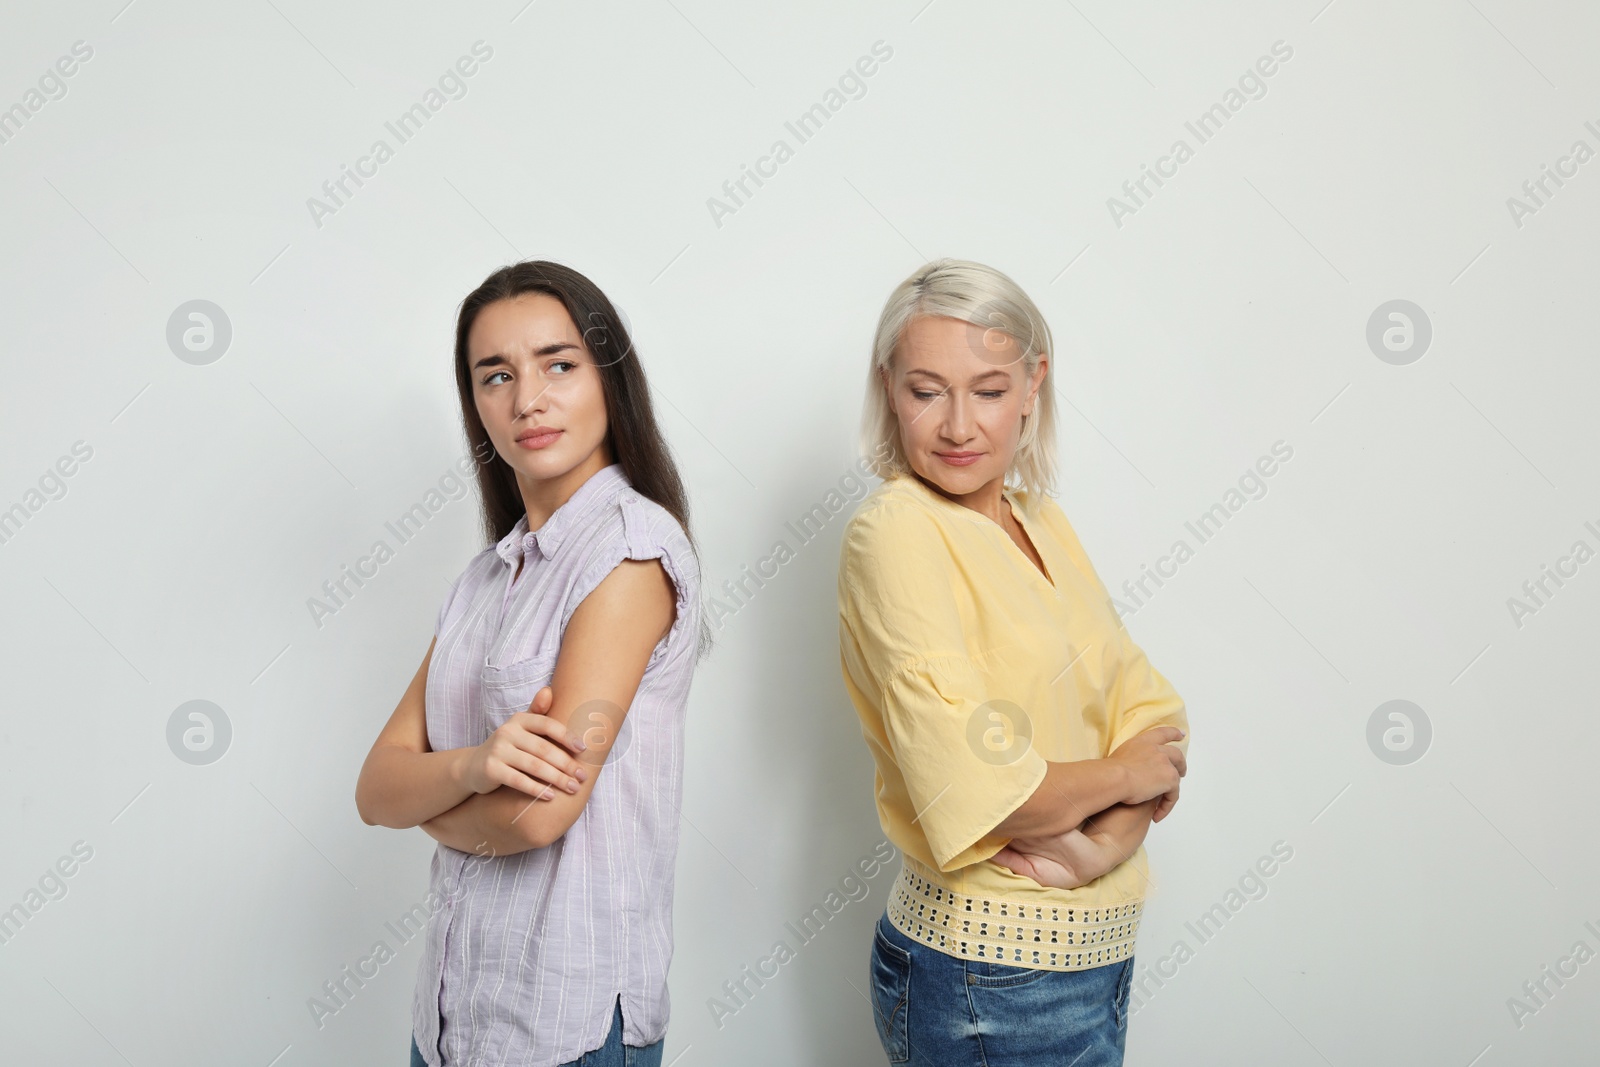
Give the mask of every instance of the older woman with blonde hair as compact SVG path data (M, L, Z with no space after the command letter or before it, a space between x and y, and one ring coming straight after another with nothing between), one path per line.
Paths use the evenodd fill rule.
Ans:
M1055 439L1050 333L1041 313L1012 278L979 263L941 258L920 268L896 288L882 310L873 346L861 445L884 481L861 503L844 533L838 583L842 670L876 767L875 796L883 831L903 853L903 865L872 940L870 981L876 1028L890 1063L964 1065L1056 1063L1098 1067L1122 1063L1135 939L1148 878L1143 838L1175 806L1186 767L1187 719L1183 701L1130 637L1053 492Z

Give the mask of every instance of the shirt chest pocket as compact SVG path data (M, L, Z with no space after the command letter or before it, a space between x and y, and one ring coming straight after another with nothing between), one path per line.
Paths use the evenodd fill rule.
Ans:
M558 650L543 650L530 658L499 666L485 664L480 670L480 688L483 696L484 726L483 733L484 739L513 715L528 710L539 690L551 682Z

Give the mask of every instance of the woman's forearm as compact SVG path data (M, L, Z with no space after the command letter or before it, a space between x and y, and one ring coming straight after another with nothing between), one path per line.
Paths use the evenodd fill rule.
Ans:
M1037 837L1015 837L991 858L1001 866L1042 884L1065 889L1077 888L1106 874L1129 859L1143 842L1159 797L1137 804L1117 803L1084 822L1082 826L1059 834Z
M465 852L503 856L523 852L535 847L530 838L531 823L537 813L528 811L529 806L540 802L527 794L506 785L488 794L473 794L452 808L420 823L422 829L444 845Z
M1122 801L1127 794L1129 777L1125 767L1119 761L1111 759L1086 759L1069 762L1048 762L1045 777L1032 795L995 827L994 833L1004 836L1027 838L1054 837L1080 826L1089 818Z
M1152 815L1159 802L1157 798L1138 804L1119 803L1093 816L1083 828L1085 834L1112 848L1119 856L1119 863L1129 858L1143 843L1152 821Z
M417 752L399 745L379 745L370 752L360 774L357 791L358 809L366 823L401 829L414 827L457 806L475 793L463 783L461 771L465 755L471 750L465 748L434 752Z

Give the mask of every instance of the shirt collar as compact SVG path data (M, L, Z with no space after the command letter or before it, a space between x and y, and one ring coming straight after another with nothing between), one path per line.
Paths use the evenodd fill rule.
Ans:
M546 560L553 557L570 533L581 528L587 518L598 508L613 499L620 490L632 485L620 464L614 462L594 473L563 503L548 517L538 530L529 533L526 512L519 518L511 531L497 543L496 552L507 564L516 565L521 558L537 550Z

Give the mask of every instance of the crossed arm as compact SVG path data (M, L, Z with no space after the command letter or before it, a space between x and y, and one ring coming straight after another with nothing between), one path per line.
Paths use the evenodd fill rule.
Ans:
M1162 821L1178 802L1180 780L1186 773L1188 719L1184 702L1120 624L1115 639L1119 643L1118 669L1106 696L1108 708L1116 709L1116 722L1106 759L1047 764L1047 776L1033 794L999 824L996 832L1012 834L1012 840L990 859L1008 869L1047 885L1073 889L1099 877L1130 858L1143 842L1151 824ZM1109 603L1109 598L1085 557L1084 568Z
M1178 801L1179 779L1186 771L1186 754L1174 743L1186 735L1172 725L1147 728L1126 741L1107 758L1047 764L1046 776L1031 796L997 825L994 832L1011 835L1012 840L989 859L1003 867L1045 885L1073 889L1101 876L1128 859L1142 843L1152 822L1162 820Z
M505 855L548 846L564 835L584 808L657 643L669 632L675 616L674 589L659 559L621 561L576 608L565 629L550 686L541 689L528 711L514 715L480 745L434 753L427 739L424 694L433 645L365 761L357 783L356 805L365 823L401 828L420 826L439 842L461 851Z

